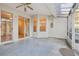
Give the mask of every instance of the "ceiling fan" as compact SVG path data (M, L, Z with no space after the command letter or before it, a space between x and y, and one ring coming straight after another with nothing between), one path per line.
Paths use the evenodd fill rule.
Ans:
M34 10L33 9L30 5L32 4L30 3L20 3L21 5L15 7L18 8L23 6L24 7L24 11L25 13L28 7L30 10Z

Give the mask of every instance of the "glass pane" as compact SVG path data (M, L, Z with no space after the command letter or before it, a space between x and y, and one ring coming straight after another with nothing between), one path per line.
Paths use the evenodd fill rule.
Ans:
M78 43L79 43L79 9L78 7L75 11L75 42Z
M40 17L40 31L46 31L46 18L44 17Z
M24 17L19 16L18 19L18 32L19 38L24 38Z
M46 24L45 23L41 23L40 26L40 31L46 31Z
M37 30L37 21L36 17L34 17L33 22L33 32L36 32Z
M79 9L76 9L75 18L75 32L78 33L79 33L79 12L77 12Z
M6 41L6 22L1 22L1 42L2 42Z
M12 25L11 24L13 23L9 22L8 22L6 23L7 27L6 38L7 41L12 40Z
M10 22L4 22L6 21L2 22L1 23L1 42L3 42L7 41L12 40L12 26Z
M1 18L3 18L2 21L7 21L12 20L12 14L8 12L2 11L1 12Z

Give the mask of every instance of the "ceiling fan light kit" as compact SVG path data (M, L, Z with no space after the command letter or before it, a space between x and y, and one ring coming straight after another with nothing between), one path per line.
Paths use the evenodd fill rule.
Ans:
M25 13L28 7L31 11L32 10L34 9L30 6L28 6L32 4L30 3L20 3L21 5L15 7L18 8L24 6L24 11Z

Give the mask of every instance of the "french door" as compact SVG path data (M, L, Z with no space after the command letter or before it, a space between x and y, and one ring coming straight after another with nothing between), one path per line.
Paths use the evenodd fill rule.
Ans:
M13 23L6 21L2 21L1 24L1 42L4 42L12 40L12 28L11 24Z
M30 19L29 18L25 18L21 16L19 16L18 19L18 35L19 39L24 40L20 38L26 38L24 37L30 36Z
M24 17L20 16L18 18L18 37L20 38L24 38L25 34L24 36Z
M0 28L2 29L0 29L1 33L0 32L1 36L1 41L0 39L1 43L3 43L7 42L5 43L12 41L12 29L13 31L12 22L12 14L8 12L4 11L1 11L1 19L0 24L1 22L0 26L1 24Z

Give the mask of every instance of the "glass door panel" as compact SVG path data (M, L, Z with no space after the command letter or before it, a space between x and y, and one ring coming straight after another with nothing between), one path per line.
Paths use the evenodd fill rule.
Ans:
M24 38L24 17L19 16L18 19L18 34L19 38Z
M1 22L1 42L5 42L6 40L6 22Z
M8 20L12 20L12 16L14 16L10 13L5 11L1 11L1 18L3 18L2 21L5 20L3 21Z
M12 39L12 24L11 26L12 23L11 22L7 22L6 25L6 30L7 28L6 35L6 40L8 41Z
M40 17L40 31L43 32L44 31L45 33L46 29L46 18L44 17Z
M37 21L36 17L34 17L33 22L33 32L36 32L37 30Z
M3 42L7 41L12 40L12 29L11 22L7 22L3 21L2 23L1 21L1 42Z

